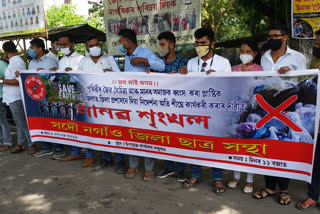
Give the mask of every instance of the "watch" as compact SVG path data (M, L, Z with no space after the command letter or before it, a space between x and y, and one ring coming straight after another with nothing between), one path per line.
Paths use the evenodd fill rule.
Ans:
M3 84L4 80L2 78L0 81L0 84Z

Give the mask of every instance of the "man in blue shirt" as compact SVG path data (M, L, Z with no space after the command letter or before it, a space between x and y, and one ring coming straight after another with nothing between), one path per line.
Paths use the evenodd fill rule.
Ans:
M161 72L165 70L165 65L163 61L154 54L151 50L144 48L139 47L137 44L137 40L136 35L134 31L129 29L124 29L119 32L119 51L126 54L125 59L125 66L124 70L127 72L144 72L148 69L155 71Z
M134 31L130 29L124 29L119 32L119 48L120 52L126 53L125 60L125 72L144 72L149 69L151 70L160 72L165 70L165 64L162 59L158 58L151 50L144 48L140 48L137 44L137 39L136 35ZM136 176L137 170L139 163L139 157L130 155L129 158L129 168L125 174L125 177L132 178ZM148 181L152 180L154 177L153 166L154 168L154 159L146 157L144 161L145 165L145 174L143 180Z

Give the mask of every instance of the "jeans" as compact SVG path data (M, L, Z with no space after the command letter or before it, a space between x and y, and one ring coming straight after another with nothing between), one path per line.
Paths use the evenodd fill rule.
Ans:
M3 104L2 100L4 99L0 98L0 122L1 130L0 128L1 136L0 134L2 143L3 141L3 145L13 146L12 145L12 138L10 129L8 121L6 117L6 111L5 104Z
M102 152L102 159L105 160L111 161L112 159L112 154L109 152ZM115 163L119 163L120 161L124 160L124 156L123 154L115 153L114 152Z
M42 142L42 149L47 150L51 150L52 148L52 143L44 142ZM54 151L61 150L65 149L64 148L64 145L62 144L55 144L54 147Z
M212 180L215 181L219 181L223 180L223 174L224 170L222 169L216 168L212 168ZM194 177L198 179L200 178L201 174L201 166L197 165L191 165L192 178L193 177Z
M170 170L168 171L173 171L174 165L174 163L175 162L166 160L164 161L165 165L165 169ZM176 162L177 167L176 170L178 172L180 172L185 171L186 165L185 163Z
M152 171L154 167L154 159L145 157L144 160L145 170L148 171ZM138 156L134 156L130 155L129 158L129 168L137 168L139 164L139 158Z
M316 149L314 159L313 171L312 175L312 179L311 184L308 184L308 197L315 201L318 201L319 197L319 192L320 174L320 141L319 137L320 137L318 134Z
M76 156L81 155L81 148L79 147L72 146L72 150L71 155ZM86 149L86 158L93 158L94 156L94 150L90 149Z
M9 106L10 109L17 129L17 145L24 145L25 140L27 140L28 144L29 147L33 146L33 142L31 140L30 136L26 119L23 105L22 100L17 100L17 101L10 103Z

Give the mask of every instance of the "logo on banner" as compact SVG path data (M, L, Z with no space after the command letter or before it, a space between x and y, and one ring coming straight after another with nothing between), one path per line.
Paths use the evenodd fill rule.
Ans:
M33 100L39 101L43 99L46 95L46 90L45 86L43 82L39 77L35 76L29 76L25 81L25 87L28 94Z

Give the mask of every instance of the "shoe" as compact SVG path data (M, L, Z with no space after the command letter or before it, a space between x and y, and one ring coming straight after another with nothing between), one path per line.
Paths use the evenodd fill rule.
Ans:
M251 187L245 186L243 190L244 193L248 194L253 192L253 187Z
M95 166L94 170L98 171L109 166L110 165L112 165L112 161L110 160L101 159L100 163Z
M41 150L33 154L34 157L40 157L53 154L53 150L51 150L41 149Z
M93 165L95 160L94 159L93 157L89 158L86 158L84 164L83 162L82 167L88 167Z
M174 171L172 170L164 169L164 170L157 174L157 177L161 179L164 178L168 177L169 176L174 174Z
M60 160L63 161L69 161L78 160L82 159L82 156L80 155L69 155L69 156L61 158Z
M116 165L114 169L117 174L124 174L125 172L125 162L122 160L121 160L117 163L116 164Z
M187 178L184 172L185 171L181 171L177 173L177 178L176 178L178 182L183 182L187 180Z
M52 154L52 159L57 160L59 160L65 156L66 154L64 151L59 149L59 150L54 151L53 156Z
M228 187L234 189L237 187L238 183L233 181L231 181L228 183Z

